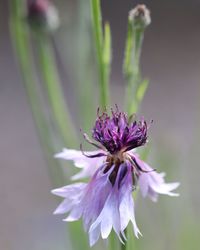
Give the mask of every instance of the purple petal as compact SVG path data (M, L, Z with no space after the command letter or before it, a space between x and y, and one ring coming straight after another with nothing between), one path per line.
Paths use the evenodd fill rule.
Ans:
M67 218L62 221L65 221L70 222L78 220L81 218L83 212L83 208L80 204L76 204L76 205L72 211L70 213Z
M145 197L148 195L153 201L156 201L157 199L157 194L165 194L171 196L179 196L179 194L172 192L175 189L180 185L178 182L172 183L165 183L164 178L165 173L158 173L154 171L150 171L153 170L150 166L135 156L139 165L145 170L151 172L145 173L140 172L139 181L138 181L142 195Z
M100 231L100 226L96 227L93 231L92 230L89 234L90 247L92 247L98 240L100 235L101 229Z
M111 182L110 184L109 177L110 173L113 169L112 167L108 172L104 174L104 170L105 166L103 166L98 170L97 170L95 174L91 180L88 184L87 188L87 192L85 194L83 201L84 210L83 215L84 226L85 230L88 230L89 224L93 222L98 216L103 208L103 207L112 187Z
M54 212L54 214L60 214L67 213L74 210L79 205L80 201L81 200L84 193L84 191L87 185L84 183L76 183L78 184L74 184L70 185L60 188L52 190L53 195L54 194L65 198L64 200L57 208ZM70 217L73 215L73 219L74 217L75 219L75 215L72 214ZM76 212L72 212L74 213Z
M74 204L71 202L68 201L70 200L65 199L57 208L54 212L54 214L63 214L69 212L72 208Z
M55 155L56 158L62 158L60 159L70 160L74 161L74 165L79 168L80 168L84 169L79 173L75 175L70 179L74 180L78 180L79 179L93 176L93 175L98 168L102 165L106 158L106 157L93 158L89 158L84 155L83 154L81 151L70 149L66 149L65 147L62 152ZM84 152L89 155L99 154L103 152L104 151L98 150L96 151L92 151Z
M53 190L50 192L58 196L66 198L67 197L74 197L80 194L87 184L85 183L78 183L69 185L56 189Z
M110 233L113 227L114 230L118 236L121 241L123 240L120 237L120 233L124 233L121 231L120 208L119 210L120 202L120 195L123 195L120 189L120 184L122 173L120 172L124 172L124 167L120 166L114 186L113 186L111 191L100 214L90 227L89 232L92 232L97 227L101 224L101 235L103 239L106 239Z
M132 195L132 184L133 186L132 180L132 176L131 169L132 168L128 167L128 172L124 179L124 180L120 189L120 204L119 208L120 214L121 227L121 231L124 231L125 229L128 225L129 221L131 221L133 225L134 232L136 237L138 238L138 235L141 234L138 228L135 220L134 209L134 203Z
M118 231L115 233L119 234L120 230L119 226L116 226L120 223L119 220L118 209L117 202L117 198L115 194L116 193L112 191L109 196L100 214L96 220L91 226L89 230L89 233L96 229L100 224L101 226L101 234L103 239L107 238L110 233L112 229L112 227L115 227L115 231Z

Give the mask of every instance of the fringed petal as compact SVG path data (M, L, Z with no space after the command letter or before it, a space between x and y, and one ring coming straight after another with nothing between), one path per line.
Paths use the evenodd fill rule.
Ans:
M165 183L164 176L166 175L163 173L158 173L154 171L152 171L153 169L147 164L141 160L137 157L137 161L141 168L147 171L149 171L148 173L144 173L140 172L139 179L139 181L138 181L141 192L144 197L149 196L153 201L157 201L157 194L165 194L171 196L179 196L179 194L177 193L171 192L175 189L181 184L177 182L171 183Z
M82 168L83 170L77 174L71 177L72 180L77 180L83 178L92 177L95 172L103 163L104 162L106 157L89 158L84 155L83 154L82 152L77 150L69 149L64 148L62 152L55 155L55 158L59 158L67 160L71 160L74 161L74 165L79 168ZM91 151L85 152L85 154L90 155L94 155L99 154L104 152L100 150L96 150L98 151Z
M119 209L120 213L121 229L122 233L128 225L129 221L131 221L133 225L134 234L138 239L139 235L142 235L140 231L137 226L135 218L134 207L134 203L132 195L132 185L133 185L131 168L132 167L128 166L128 171L122 183L122 185L120 189L120 204Z
M89 233L89 237L90 247L92 247L98 240L100 236L101 230L99 225L98 227L97 227L93 230L90 232Z

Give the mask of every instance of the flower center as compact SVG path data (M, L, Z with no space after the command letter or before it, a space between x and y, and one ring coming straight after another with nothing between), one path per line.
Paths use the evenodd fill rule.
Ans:
M116 154L112 155L111 154L107 156L106 161L107 164L105 170L104 168L104 173L106 173L114 166L113 170L110 175L109 178L109 179L113 186L114 185L118 174L119 170L121 171L118 183L120 186L120 184L124 177L127 171L126 164L123 163L125 163L125 159L126 157L125 153L120 151Z

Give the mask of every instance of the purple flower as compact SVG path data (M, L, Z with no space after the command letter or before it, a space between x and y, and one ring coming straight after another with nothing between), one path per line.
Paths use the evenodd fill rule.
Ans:
M164 178L164 174L159 174L153 169L139 158L138 154L135 153L135 148L142 146L147 142L147 134L148 126L144 119L138 122L132 118L128 118L126 114L121 112L117 108L110 117L105 111L101 116L99 113L94 127L92 132L92 136L98 143L91 141L88 136L84 134L85 139L99 150L87 152L65 149L55 157L74 161L75 166L83 170L79 173L71 178L75 180L82 178L89 177L90 181L87 183L80 182L56 189L51 192L54 194L62 197L65 199L54 212L56 214L63 214L68 213L67 218L63 221L74 221L82 218L85 230L89 232L90 246L94 245L100 236L105 240L108 236L113 228L122 243L126 238L124 231L130 221L133 226L134 233L137 238L141 234L136 224L134 210L134 202L132 194L138 184L143 196L147 196L156 202L158 194L166 194L172 196L178 196L178 194L171 192L180 185L177 183L165 183Z

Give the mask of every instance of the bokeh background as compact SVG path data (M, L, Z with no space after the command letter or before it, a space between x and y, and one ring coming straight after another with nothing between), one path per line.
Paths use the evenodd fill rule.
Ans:
M149 143L150 150L148 161L153 167L166 172L168 181L181 181L179 198L160 197L158 203L153 203L147 199L137 198L136 215L139 227L143 233L143 237L136 241L136 249L181 250L198 250L200 245L200 204L199 181L200 172L199 163L199 141L200 69L200 1L196 0L186 1L173 0L163 1L152 0L143 2L150 8L152 15L152 23L146 32L142 54L142 71L144 76L150 79L150 84L141 108L140 113L148 119L155 120L150 130ZM42 152L38 137L29 106L12 45L12 41L9 29L9 4L13 1L1 0L0 5L0 136L0 196L1 200L0 211L0 250L68 250L72 249L67 240L66 224L61 221L62 217L51 215L59 202L50 193L52 187L45 158ZM82 127L76 115L76 108L77 102L74 89L75 73L74 67L75 61L73 51L81 51L81 42L77 43L77 34L80 28L77 21L80 16L79 2L74 0L54 1L60 13L62 25L54 34L54 46L64 91L69 108L76 122L76 127ZM127 24L127 15L130 9L136 5L139 1L102 0L102 10L104 20L108 20L111 24L113 43L113 58L111 82L113 103L122 104L124 85L121 69ZM82 31L85 41L91 37L91 30L85 27L89 19L90 12L85 9L82 18ZM89 93L91 89L83 89ZM81 141L81 135L77 134ZM90 94L95 96L95 92Z

